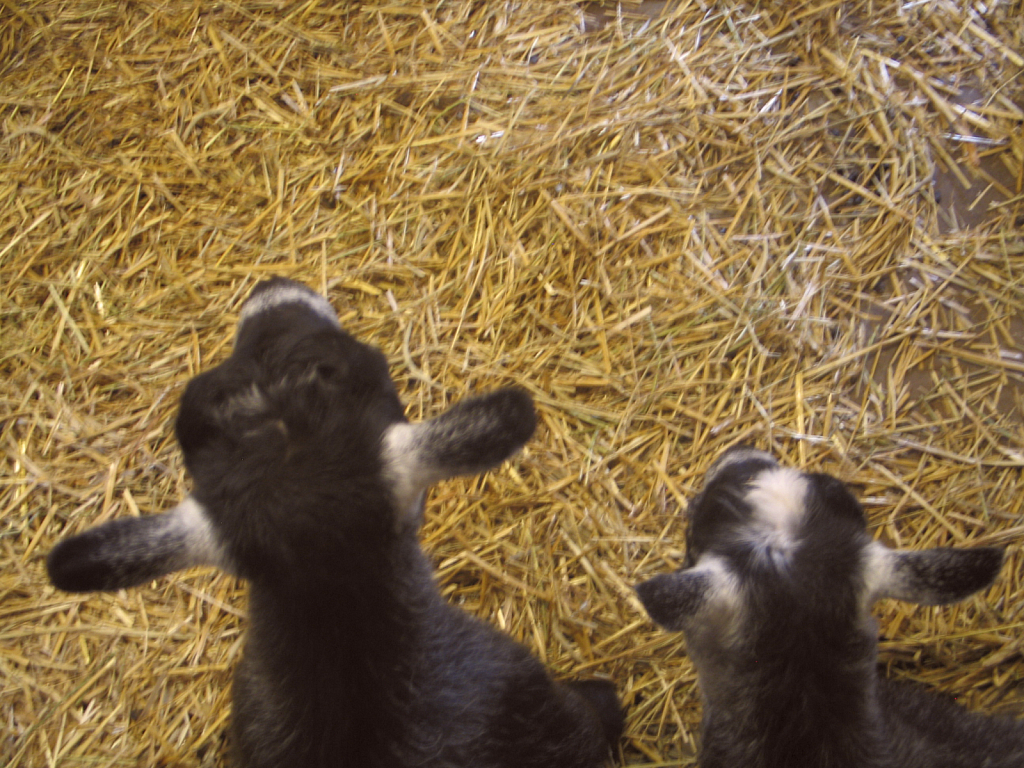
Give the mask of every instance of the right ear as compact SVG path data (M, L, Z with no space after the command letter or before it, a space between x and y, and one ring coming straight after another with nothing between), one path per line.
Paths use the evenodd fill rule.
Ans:
M531 398L521 389L509 388L461 401L440 416L425 422L415 424L403 422L391 426L384 435L382 456L385 473L393 484L393 491L400 509L407 510L429 485L448 478L479 473L496 466L519 450L532 434L536 425L536 417Z
M1003 550L999 548L981 547L967 549L953 548L936 548L918 551L905 551L893 550L877 542L872 542L867 551L865 576L871 602L885 597L926 605L942 605L959 601L987 587L995 580L1002 566Z
M226 568L227 560L204 507L190 496L169 512L152 516L124 518L109 522L62 541L47 556L47 569L51 582L60 589L71 592L108 591L140 585L171 572L198 565L212 565Z

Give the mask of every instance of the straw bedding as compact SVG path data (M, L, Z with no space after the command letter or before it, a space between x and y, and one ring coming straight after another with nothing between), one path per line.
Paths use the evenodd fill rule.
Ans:
M166 510L190 487L171 433L176 401L189 377L226 356L239 304L260 277L282 273L326 292L349 330L385 349L413 419L433 414L467 393L517 382L535 395L541 426L521 457L481 478L445 483L432 492L424 538L449 598L524 640L560 674L611 676L630 708L622 755L628 765L691 765L701 708L682 640L656 630L639 609L630 585L681 562L681 512L717 451L740 440L754 443L799 466L836 473L859 489L877 536L900 546L1004 544L1010 551L1001 579L983 596L942 610L881 603L882 660L897 675L927 681L983 711L1024 711L1020 477L1024 459L1024 9L1019 1L693 2L587 5L565 2L263 2L2 0L0 13L0 765L222 766L229 683L246 621L243 586L226 576L198 569L115 595L63 595L47 585L42 558L59 537L111 518Z

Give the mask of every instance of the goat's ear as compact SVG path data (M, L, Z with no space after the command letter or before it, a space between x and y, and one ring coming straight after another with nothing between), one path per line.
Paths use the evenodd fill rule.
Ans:
M496 466L519 450L532 434L536 425L536 417L531 399L525 391L518 389L502 389L486 395L463 400L438 417L418 424L400 423L390 427L384 435L382 457L385 473L393 484L393 491L401 507L406 508L431 484L454 476L475 474Z
M925 605L939 605L957 602L990 585L999 573L1003 559L1003 550L999 548L983 547L967 549L951 548L937 548L919 551L899 551L890 549L874 541L867 551L865 578L871 601L883 598L892 598Z
M60 589L71 592L108 591L140 585L171 572L198 565L226 566L226 559L204 508L190 497L169 512L152 516L125 518L109 522L62 541L47 556L47 569L51 582Z
M641 602L652 620L666 629L672 631L682 631L688 628L695 617L707 603L713 591L715 575L709 570L698 568L690 568L667 574L661 574L637 585L635 589Z

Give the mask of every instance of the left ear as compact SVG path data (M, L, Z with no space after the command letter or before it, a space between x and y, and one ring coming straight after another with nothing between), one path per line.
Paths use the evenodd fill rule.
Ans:
M640 600L651 619L664 628L671 631L683 631L687 629L707 603L714 586L714 577L711 572L697 568L691 568L672 573L659 575L639 584L635 588Z
M231 571L230 563L204 507L189 496L171 511L155 515L117 519L62 540L48 555L46 564L49 577L55 586L68 592L109 591L141 585L172 572L199 565L213 565Z
M873 541L866 552L865 575L871 602L883 598L892 598L925 605L942 605L959 601L989 586L997 577L1003 561L1003 550L999 548L981 547L968 549L954 548L936 548L919 551L903 551L893 550Z
M454 476L476 474L496 466L519 450L536 428L536 417L531 398L524 390L510 388L462 401L434 419L417 424L399 423L389 428L383 436L382 457L385 476L391 480L395 497L400 509L406 510L429 485Z

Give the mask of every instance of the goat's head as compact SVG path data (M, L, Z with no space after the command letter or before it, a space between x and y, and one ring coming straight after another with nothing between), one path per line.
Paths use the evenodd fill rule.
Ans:
M875 600L888 597L924 604L942 604L960 600L992 583L1002 563L1002 550L991 548L896 551L870 539L861 505L840 481L828 475L804 473L780 466L770 454L740 446L724 453L708 472L703 489L690 505L685 566L675 573L656 576L636 588L650 617L667 629L686 632L688 649L699 669L705 689L771 663L821 665L823 660L868 667L874 660L876 637L869 611Z
M309 553L333 538L349 538L356 553L375 550L374 544L420 524L424 494L429 484L451 476L479 472L498 464L521 447L535 428L531 399L520 390L503 390L464 401L431 421L408 424L382 352L343 332L327 300L300 284L276 277L257 286L242 308L234 349L228 360L191 380L182 398L175 430L195 487L188 499L167 514L114 521L59 543L47 561L54 584L71 592L138 585L162 574L192 565L213 564L249 578L301 568Z

